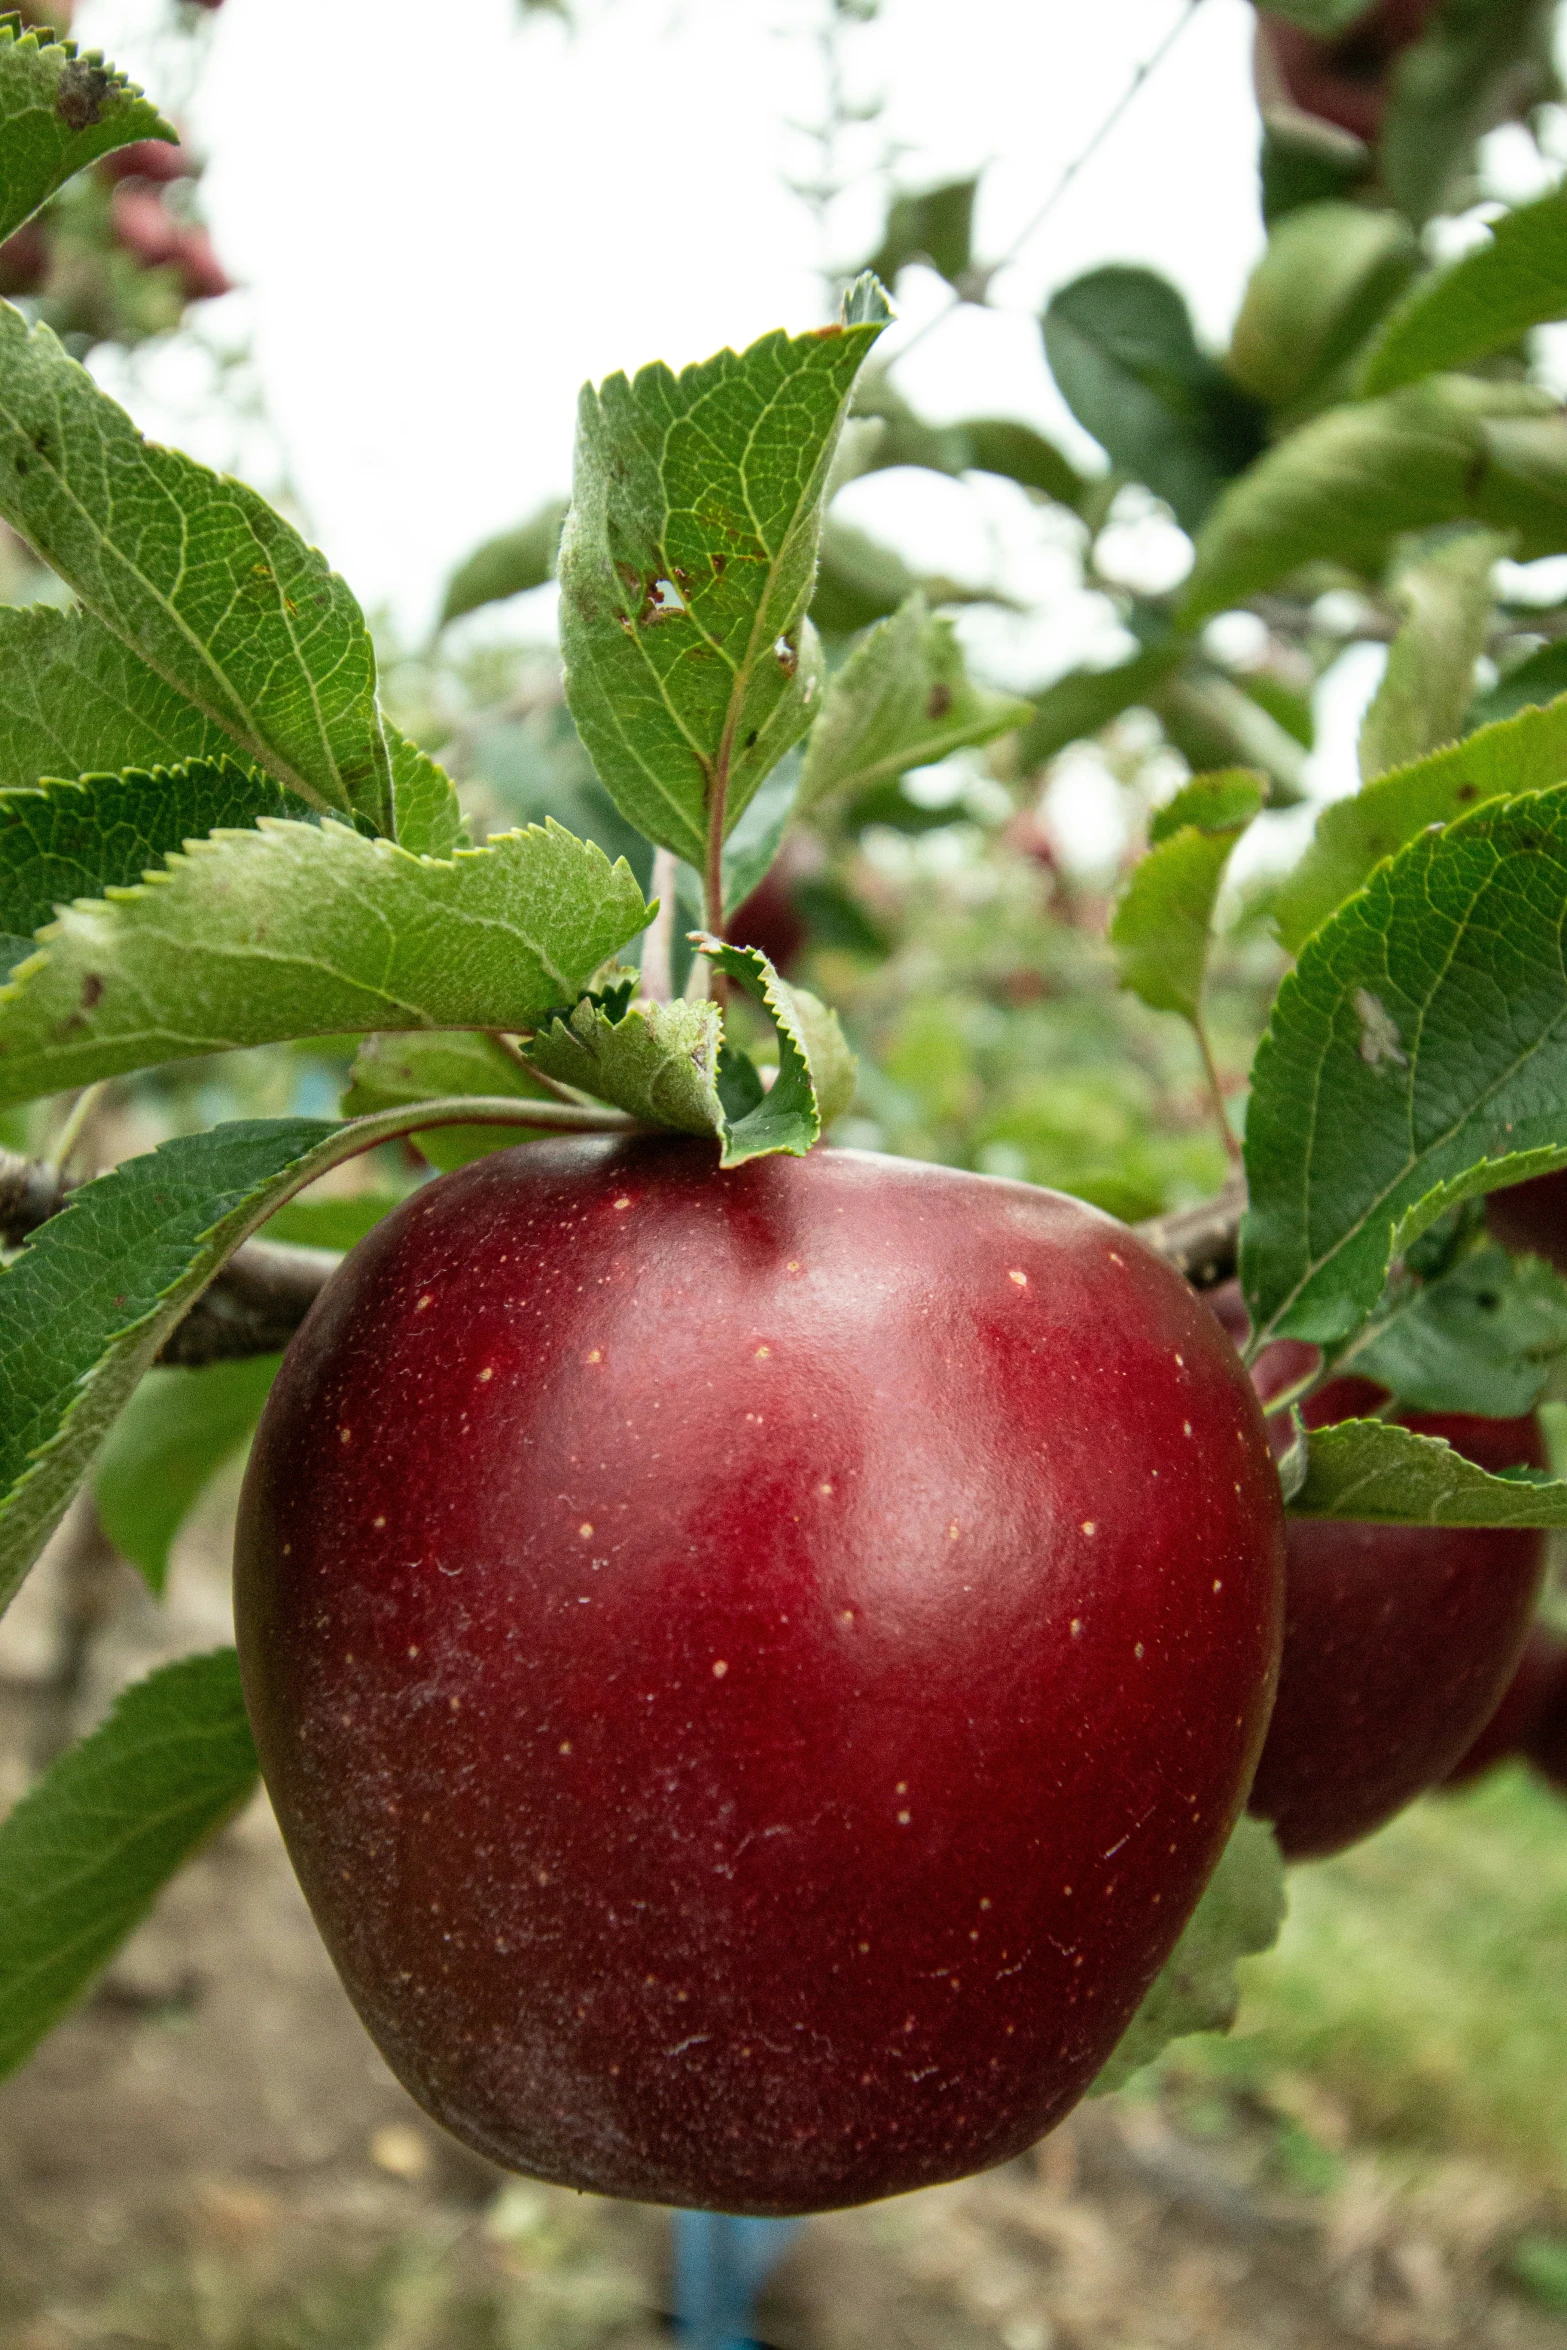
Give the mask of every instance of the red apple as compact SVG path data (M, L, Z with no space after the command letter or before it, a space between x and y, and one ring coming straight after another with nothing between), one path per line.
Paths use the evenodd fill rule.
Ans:
M1438 0L1381 0L1337 39L1323 39L1276 17L1258 18L1258 84L1264 98L1276 84L1294 107L1374 145L1380 134L1390 95L1392 68L1397 58L1424 35Z
M780 859L733 912L724 928L727 939L734 944L759 948L780 973L793 965L806 943L807 924L792 894L793 875L784 870Z
M271 1796L326 1944L386 2060L431 2114L498 2162L595 2192L765 2215L832 2207L948 2179L1013 2156L1056 2122L1094 2078L1174 1942L1242 1806L1272 1700L1283 1570L1280 1501L1256 1400L1229 1344L1182 1281L1109 1217L1050 1192L928 1165L831 1150L718 1172L708 1144L652 1138L542 1142L491 1155L417 1192L352 1254L291 1346L251 1454L236 1548L236 1620L248 1700Z
M1540 1622L1531 1627L1520 1661L1493 1715L1444 1780L1444 1786L1456 1787L1473 1782L1496 1764L1525 1753L1545 1724L1551 1704L1567 1673L1567 1643Z
M1529 1761L1554 1787L1567 1792L1567 1654L1558 1653L1554 1669L1535 1715L1522 1740L1523 1749Z
M112 183L134 178L157 183L167 183L195 175L197 168L186 147L162 140L150 139L130 143L102 158L96 168L100 177Z
M1326 1856L1372 1833L1419 1794L1444 1780L1486 1727L1519 1663L1544 1575L1544 1536L1536 1532L1421 1528L1295 1518L1287 1521L1286 1628L1277 1699L1248 1808L1273 1823L1286 1859ZM1488 1470L1546 1463L1543 1434L1534 1416L1500 1421L1468 1415L1398 1414L1402 1425L1446 1441ZM1302 1418L1312 1428L1374 1412L1387 1402L1386 1392L1365 1379L1331 1379L1303 1405ZM1316 1367L1317 1350L1298 1340L1266 1346L1252 1370L1261 1397L1269 1402ZM1249 1329L1238 1283L1208 1293L1206 1303L1239 1345ZM1289 1442L1288 1420L1281 1414L1270 1425L1276 1452Z
M35 218L28 221L0 246L0 295L12 298L40 291L47 277L50 264L50 242L42 223Z
M1486 1222L1493 1237L1514 1254L1538 1254L1560 1273L1567 1273L1567 1170L1562 1170L1489 1194L1486 1201Z

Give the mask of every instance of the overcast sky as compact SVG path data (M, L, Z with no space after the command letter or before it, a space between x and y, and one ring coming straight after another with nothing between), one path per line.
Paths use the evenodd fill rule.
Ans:
M541 14L520 25L515 0L469 0L449 13L407 0L225 0L191 115L213 161L202 193L224 261L247 290L228 307L249 328L276 423L312 528L368 605L390 602L410 629L424 625L443 574L473 543L568 484L574 396L582 379L660 356L677 365L782 324L798 329L822 316L821 264L857 260L877 241L882 198L873 176L839 206L825 252L813 214L783 183L813 162L790 123L820 118L819 0L579 0L577 32ZM1181 282L1207 334L1222 337L1259 244L1247 0L1206 0L1104 150L995 287L1004 315L962 311L913 352L900 381L930 414L1014 413L1082 447L1044 372L1035 314L1049 288L1102 259L1146 259ZM858 160L896 147L899 178L911 186L987 166L977 234L982 255L1003 251L1184 6L1184 0L1124 0L1085 10L1009 0L886 0L881 22L853 39L858 94L886 97ZM82 0L77 34L161 87L151 33L164 0ZM931 278L906 272L902 292L911 327L941 290ZM959 535L975 526L933 486L936 513Z

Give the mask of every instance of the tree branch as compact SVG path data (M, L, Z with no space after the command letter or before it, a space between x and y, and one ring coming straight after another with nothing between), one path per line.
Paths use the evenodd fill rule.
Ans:
M1236 1271L1240 1222L1246 1208L1245 1180L1238 1174L1229 1179L1216 1196L1191 1208L1172 1211L1132 1227L1139 1238L1199 1289L1216 1287Z

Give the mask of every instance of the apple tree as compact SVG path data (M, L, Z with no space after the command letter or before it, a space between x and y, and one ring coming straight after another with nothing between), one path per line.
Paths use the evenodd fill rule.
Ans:
M471 835L453 780L390 716L353 592L263 498L142 436L40 321L0 305L0 513L73 600L0 609L0 1110L250 1048L354 1039L341 1116L225 1119L72 1185L66 1151L0 1162L0 1606L90 1481L109 1532L155 1584L194 1491L257 1425L236 1553L240 1650L183 1660L134 1687L0 1824L0 2064L23 2062L190 1854L251 1796L260 1762L327 1944L379 2045L430 2111L502 2161L611 2192L774 2215L866 2198L999 2161L1182 2033L1228 2021L1234 1961L1277 1929L1280 1856L1358 1835L1460 1762L1524 1649L1545 1532L1567 1519L1533 1413L1567 1337L1567 1286L1489 1237L1485 1197L1567 1169L1567 707L1550 640L1494 595L1497 563L1567 546L1567 417L1519 358L1520 336L1567 311L1567 211L1546 196L1445 269L1424 260L1415 201L1387 159L1309 203L1282 199L1226 354L1202 351L1176 291L1136 270L1097 271L1052 299L1042 348L1114 475L1090 484L1041 435L1003 419L927 427L875 365L890 306L875 271L850 278L834 324L584 390L571 503L480 551L449 589L448 618L559 568L566 698L592 819ZM1027 771L1137 703L1193 754L1115 905L1108 940L1125 988L1191 1029L1234 1169L1218 1194L1132 1227L1042 1186L824 1144L856 1094L855 1057L834 1009L781 972L737 919L803 837L828 857L898 808L909 771L990 744ZM971 675L939 584L899 578L827 511L848 472L902 463L998 472L1102 531L1121 482L1162 498L1196 545L1182 586L1128 603L1136 656L1023 701ZM1329 807L1270 907L1288 959L1249 1071L1242 1142L1205 1022L1216 909L1237 842L1297 792L1301 696L1225 673L1209 622L1244 608L1298 687L1331 588L1390 643L1354 797ZM0 241L18 234L72 175L166 129L122 76L0 19ZM925 256L975 299L968 205L950 189L893 207L880 268ZM344 1162L410 1138L444 1176L331 1204L297 1198ZM1367 1729L1357 1782L1323 1789L1348 1695ZM1455 1640L1464 1672L1415 1717ZM1463 31L1456 0L1407 55Z

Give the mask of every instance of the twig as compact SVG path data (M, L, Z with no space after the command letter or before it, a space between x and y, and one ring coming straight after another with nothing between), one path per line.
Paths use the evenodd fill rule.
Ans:
M1140 1239L1199 1289L1216 1287L1236 1271L1239 1229L1247 1198L1242 1177L1232 1176L1216 1196L1191 1208L1172 1211L1132 1227Z
M677 860L673 852L663 847L655 851L650 882L650 895L657 900L659 910L644 937L641 967L643 995L653 1002L669 1002L673 993L672 960L673 937L676 909Z

